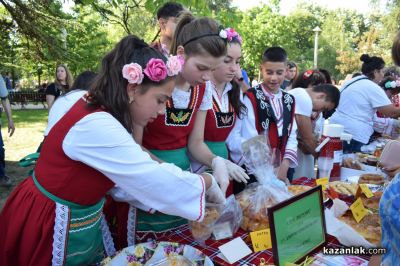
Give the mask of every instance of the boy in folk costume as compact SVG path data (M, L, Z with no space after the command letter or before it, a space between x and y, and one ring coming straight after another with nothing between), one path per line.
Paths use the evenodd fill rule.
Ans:
M265 132L267 134L270 145L279 151L281 161L277 176L281 180L288 182L288 169L297 167L297 143L296 134L297 126L294 118L295 110L295 98L282 90L281 85L284 81L287 62L287 55L284 49L280 47L270 47L264 52L260 68L263 78L263 82L248 90L244 97L244 103L247 109L247 115L242 119L241 135L241 139L240 143ZM243 184L235 183L234 190L235 194L244 189ZM250 182L255 180L253 176Z
M166 2L157 12L157 22L158 20L160 38L152 43L150 46L156 49L166 56L170 55L170 49L175 30L180 13L185 10L181 4L172 2Z

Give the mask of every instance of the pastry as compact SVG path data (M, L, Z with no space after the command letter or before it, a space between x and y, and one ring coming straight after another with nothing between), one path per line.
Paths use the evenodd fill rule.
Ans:
M241 224L241 228L246 231L256 231L265 229L269 228L268 212L267 209L277 203L275 200L264 195L263 190L258 190L253 188L249 188L237 195L237 199L242 209L243 213L243 219Z
M351 158L347 158L345 159L344 159L342 164L343 166L344 167L353 169L358 170L362 170L363 168L361 164L356 160L354 160Z
M380 222L379 215L374 213L372 214L367 214L358 224L355 220L351 212L352 211L348 211L341 217L338 219L349 225L368 241L376 246L380 246L381 236L381 226Z
M206 207L204 218L202 222L190 222L191 232L194 238L197 239L204 239L204 240L208 239L211 235L213 231L213 226L214 224L220 216L220 214L216 208L210 207Z
M334 189L337 193L350 196L354 196L356 194L358 186L357 184L343 182L341 181L333 181L335 182L330 182L328 185L329 187Z
M379 191L375 192L373 197L369 198L367 198L363 193L360 197L362 201L364 206L367 208L369 208L375 210L379 210L379 203L383 192L382 191Z
M383 176L379 174L364 174L360 176L358 183L361 184L375 184L380 185L384 184L385 181Z

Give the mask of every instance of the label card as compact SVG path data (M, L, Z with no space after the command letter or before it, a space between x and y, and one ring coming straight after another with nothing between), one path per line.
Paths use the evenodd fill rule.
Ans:
M358 224L367 214L368 213L363 204L361 198L359 198L350 206L350 210L352 211L353 216L357 222Z
M322 178L316 179L316 183L317 185L321 185L323 190L326 190L326 186L329 182L329 181L328 177L324 177Z
M239 237L236 238L218 247L222 254L222 258L231 264L232 264L252 253L251 249L247 246L245 242Z
M368 199L369 198L370 198L374 196L374 195L370 189L367 184L359 184L360 187L362 191Z
M272 248L271 238L270 233L270 229L266 229L264 230L257 231L253 232L250 232L250 235L252 242L254 252L262 251L268 249Z

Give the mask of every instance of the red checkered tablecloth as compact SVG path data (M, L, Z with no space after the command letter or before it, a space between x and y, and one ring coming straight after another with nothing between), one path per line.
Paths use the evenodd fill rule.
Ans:
M220 265L231 265L223 260L218 256L220 253L218 247L227 242L231 240L231 239L222 240L218 241L214 240L206 240L206 246L202 246L197 242L193 238L190 231L188 226L186 226L174 231L163 239L158 239L161 241L165 241L174 242L191 245L201 251L211 259L215 264ZM251 265L253 264L258 266L260 264L260 260L263 258L267 264L272 264L275 262L273 260L272 249L254 253L253 253L235 263L234 265ZM315 179L301 178L294 181L293 184L298 185L302 185L315 186ZM241 237L248 245L252 250L252 246L248 235L250 234L240 229L235 235L234 238ZM335 237L328 235L326 247L330 247L337 248L342 246ZM361 257L367 259L369 257Z

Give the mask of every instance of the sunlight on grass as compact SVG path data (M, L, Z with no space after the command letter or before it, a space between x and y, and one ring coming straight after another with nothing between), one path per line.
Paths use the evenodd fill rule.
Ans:
M6 161L18 161L25 156L36 151L37 148L43 139L43 133L47 123L48 110L42 109L37 110L12 110L13 118L16 129L12 137L11 138L7 132L7 122L6 115L2 113L1 121L2 119L2 131L3 139L5 144L6 156Z

